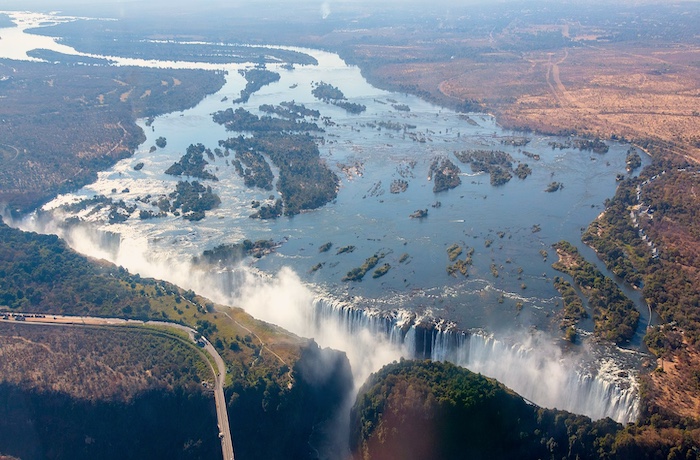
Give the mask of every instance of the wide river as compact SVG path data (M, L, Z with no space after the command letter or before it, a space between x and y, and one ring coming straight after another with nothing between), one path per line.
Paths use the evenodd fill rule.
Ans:
M72 194L58 197L44 208L52 211L49 223L34 216L17 225L25 228L59 233L81 252L111 260L143 275L164 278L219 301L243 306L257 316L349 352L358 379L406 351L399 348L380 353L378 345L353 354L359 337L339 338L308 326L309 314L303 312L320 299L370 312L385 311L399 317L407 312L447 321L459 329L494 336L512 348L550 357L523 365L541 367L529 380L548 378L548 366L583 356L600 379L606 371L623 393L636 386L634 365L627 360L635 351L596 346L591 343L562 352L558 325L562 302L551 281L560 274L550 267L557 257L550 245L562 239L581 247L581 233L602 210L604 201L614 195L617 174L625 174L626 145L611 143L605 155L571 148L555 149L550 143L570 144L572 139L505 131L489 115L456 113L410 95L389 92L372 87L354 66L348 66L335 54L311 49L296 49L314 57L319 65L297 66L268 65L267 69L280 73L280 80L254 93L246 104L232 104L246 83L238 70L253 66L153 62L111 59L129 65L216 68L228 71L225 87L191 109L158 117L149 126L139 121L147 137L134 156L99 174L97 181ZM221 199L221 205L197 223L172 216L141 221L137 210L125 223L109 224L106 211L66 213L60 206L101 194L148 211L155 208L139 199L170 194L180 179L163 173L195 142L214 149L222 139L237 136L212 121L212 112L238 106L260 115L259 105L295 101L331 120L318 143L322 158L341 180L337 199L321 208L291 217L268 220L250 219L252 201L266 201L273 192L245 187L228 158L216 157L207 167L220 181L205 181ZM276 251L260 259L247 260L235 272L246 281L230 282L231 272L200 273L189 264L192 258L221 244L237 243L245 239L271 239L280 244ZM533 171L524 181L515 177L503 186L491 186L488 174L476 174L455 158L454 151L476 150L501 150L513 156L514 164L527 163ZM428 170L435 158L448 158L461 168L461 186L435 194ZM532 382L518 387L517 379L509 384L536 403L583 412L595 417L609 415L624 422L636 416L636 407L613 413L600 412L561 400L537 399L539 393L527 390ZM311 93L314 83L323 81L338 87L351 102L364 104L368 110L357 115L317 100ZM344 274L379 252L391 268L384 276L374 279L370 270L362 282L342 282ZM448 249L453 243L474 251L468 276L447 274ZM58 225L68 217L78 217L87 224L69 234ZM40 46L75 55L75 50L42 37ZM400 179L409 185L402 193L391 193L391 183ZM563 189L549 194L545 190L552 181L563 183ZM159 136L167 139L167 147L150 152ZM580 337L591 335L591 322L580 324ZM0 29L0 37L13 33L36 38L17 29ZM428 209L428 216L419 220L408 216L419 209ZM3 57L21 58L14 47L11 55L0 47ZM380 126L379 121L403 126L398 130ZM338 247L355 246L355 250L337 255ZM332 249L320 253L319 248L330 241ZM500 366L494 362L479 370ZM527 145L511 145L525 139Z

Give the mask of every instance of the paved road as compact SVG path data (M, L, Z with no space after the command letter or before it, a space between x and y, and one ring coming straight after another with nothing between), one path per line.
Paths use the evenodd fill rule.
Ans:
M212 357L216 365L216 370L211 362L207 360L214 375L215 379L214 395L218 421L219 435L221 440L223 460L234 460L233 444L229 426L226 403L223 388L225 382L226 368L224 361L210 342L203 338L204 350ZM25 312L22 323L31 324L70 325L86 326L90 325L99 326L130 325L158 325L181 330L187 332L190 338L194 343L196 331L189 327L174 323L159 321L152 321L128 320L116 318L82 317L58 315L46 315L42 317L30 316ZM18 322L15 317L8 320L0 320L10 322Z

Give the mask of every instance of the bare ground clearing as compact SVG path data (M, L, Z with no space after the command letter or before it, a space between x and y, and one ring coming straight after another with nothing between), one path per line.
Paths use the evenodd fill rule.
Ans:
M640 48L623 45L599 45L555 50L526 52L520 58L508 52L486 62L482 59L453 59L448 61L388 64L373 69L372 76L391 84L415 88L428 93L437 100L446 100L458 104L466 100L475 100L494 113L502 126L551 133L572 133L608 138L615 136L654 147L665 153L676 154L700 162L700 49L688 46L663 48L655 47ZM376 58L390 50L376 48L371 50ZM416 53L406 49L407 57ZM363 48L363 53L370 54L370 50Z

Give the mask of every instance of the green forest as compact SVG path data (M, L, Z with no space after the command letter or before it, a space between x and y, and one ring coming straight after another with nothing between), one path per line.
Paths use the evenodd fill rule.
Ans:
M584 259L573 245L564 240L554 245L561 259L553 264L554 268L570 275L575 283L587 298L588 304L593 311L594 327L594 334L599 338L620 344L628 342L632 339L637 329L640 315L634 304L619 288L612 279L605 276L592 264ZM568 315L581 317L582 313L570 299Z
M354 459L409 458L415 460L435 460L460 458L479 459L675 459L698 458L694 445L700 433L697 428L674 428L657 425L658 421L624 427L608 418L593 422L587 417L553 409L538 408L496 381L448 363L403 360L386 366L371 376L361 388L351 414L351 451Z
M220 142L221 146L234 151L252 151L261 153L268 157L279 170L277 188L281 194L285 215L294 215L303 210L315 209L324 205L336 198L339 179L320 158L320 154L314 138L307 134L295 134L271 133L245 137L232 138Z
M700 344L700 295L697 288L700 277L697 269L700 265L700 248L697 242L700 237L700 205L697 200L686 199L695 188L700 188L700 179L697 169L684 162L657 160L641 172L639 178L621 182L614 197L608 202L605 213L588 227L582 240L593 247L609 269L631 284L641 287L645 298L667 323L675 322L683 331L688 343ZM635 228L630 216L630 210L641 205L638 221L639 228ZM636 190L639 186L641 202L637 200ZM646 242L640 235L640 228L647 236ZM657 249L656 257L649 242Z
M175 176L185 176L198 178L204 180L219 181L216 176L205 170L205 168L208 163L202 155L207 152L208 156L213 156L210 150L206 148L202 143L197 144L190 144L186 150L186 152L179 161L170 166L164 173ZM162 145L165 146L165 141Z

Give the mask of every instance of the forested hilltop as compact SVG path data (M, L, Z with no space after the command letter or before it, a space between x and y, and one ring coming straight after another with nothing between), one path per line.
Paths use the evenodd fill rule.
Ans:
M496 460L501 459L693 459L698 458L697 446L700 442L700 430L698 426L678 428L663 427L658 421L624 427L608 418L593 422L587 417L557 410L536 407L496 381L451 364L426 361L403 361L389 365L370 377L360 390L351 415L351 447L354 459L364 460L394 458L435 460L460 458Z
M225 312L204 298L166 282L139 277L107 262L91 260L76 253L57 237L18 231L0 222L0 309L7 313L69 314L171 321L193 327L211 342L225 361L228 370L225 391L236 456L245 459L287 459L292 451L294 458L311 458L309 442L314 426L334 418L351 389L352 381L348 362L343 354L319 347L312 341L296 337L277 327L254 319L239 309L226 307ZM94 430L107 430L112 421L135 416L146 410L164 414L175 413L184 405L203 415L186 419L178 429L196 443L202 417L210 417L211 397L201 396L201 362L180 356L192 356L185 348L176 355L165 352L179 345L150 338L147 332L136 332L144 348L123 340L119 346L109 349L128 332L115 331L102 349L96 344L98 357L90 358L69 337L81 336L80 343L98 343L101 332L69 330L64 337L52 329L42 333L16 328L0 328L0 340L12 345L20 355L37 354L37 358L0 373L1 396L7 401L19 398L27 402L25 406L3 405L5 411L17 410L19 419L0 417L3 421L25 419L28 423L45 427L31 441L44 445L65 428L84 442L89 427L80 420L101 420ZM39 458L62 458L76 446L67 441ZM129 443L133 439L129 430L115 433L111 446ZM194 449L180 451L174 458L211 458ZM39 365L30 374L48 379L28 380L22 376L28 363ZM157 417L142 420L147 432L158 431ZM70 365L73 359L102 361L103 366ZM13 453L7 449L17 440L0 438L0 452ZM42 350L45 346L61 361L51 364ZM165 370L161 369L158 355L172 358ZM114 370L129 377L121 383L114 376ZM100 382L106 380L116 387L110 392ZM216 425L213 421L207 434L217 435ZM156 397L150 389L166 392ZM144 458L135 450L133 456L124 458ZM50 384L52 375L59 384Z

